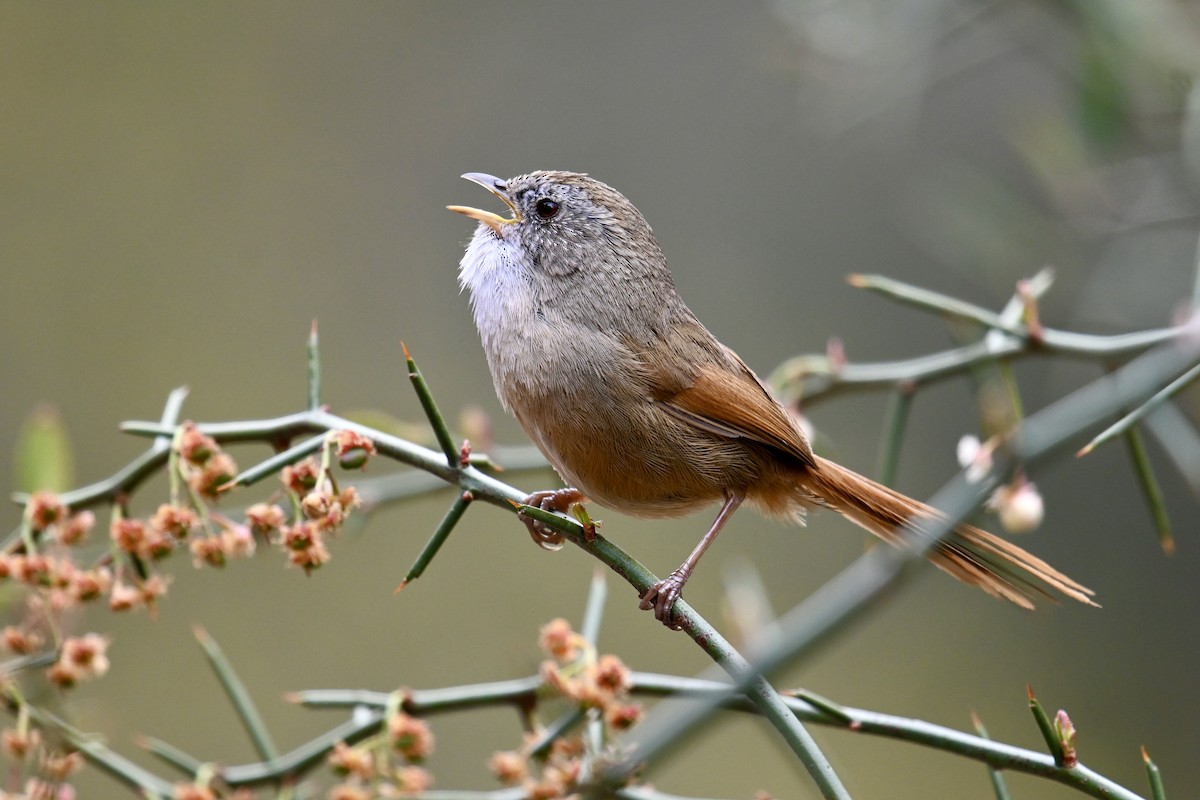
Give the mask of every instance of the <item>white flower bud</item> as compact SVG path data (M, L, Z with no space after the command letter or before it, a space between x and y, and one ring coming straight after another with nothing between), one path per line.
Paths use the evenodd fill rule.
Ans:
M1021 480L1014 486L1001 487L992 498L992 505L996 510L1001 524L1009 533L1027 533L1036 529L1042 522L1044 515L1044 500L1033 483Z
M992 467L992 458L991 449L984 446L976 436L970 435L964 435L959 441L957 447L957 457L959 465L967 470L966 479L971 483L978 483Z

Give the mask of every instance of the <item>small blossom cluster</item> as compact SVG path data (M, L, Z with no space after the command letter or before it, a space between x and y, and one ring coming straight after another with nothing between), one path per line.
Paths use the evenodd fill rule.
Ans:
M18 800L74 800L77 796L76 790L67 780L83 766L83 757L76 751L62 752L49 748L44 741L40 731L29 726L22 713L16 726L0 731L0 749L14 766L32 773L25 781L20 792L8 793L0 792L0 798Z
M399 797L421 793L429 789L433 781L431 774L421 766L433 751L434 737L426 722L401 711L395 711L387 721L385 734L352 747L342 743L336 744L329 757L329 764L342 781L330 789L329 800L372 800L376 798Z
M89 633L79 637L69 637L63 641L58 659L46 674L50 681L61 688L71 688L81 682L103 676L109 670L109 662L106 654L109 643L107 638L95 633Z
M110 669L107 651L109 640L98 633L88 633L83 635L65 638L58 649L58 658L46 673L47 680L61 689L70 689L81 683L101 677ZM43 647L44 637L40 632L23 626L11 625L0 630L4 645L9 651L21 655L33 653Z
M145 519L116 514L108 529L112 549L140 563L135 576L127 578L120 559L113 569L105 565L92 569L78 568L68 555L0 554L0 580L10 579L44 591L47 606L60 612L78 603L108 595L111 610L123 611L141 607L154 608L155 601L166 593L167 578L143 567L162 560L181 547L187 547L196 566L223 566L230 560L254 555L258 538L280 542L293 563L309 571L329 560L326 537L342 525L350 511L362 503L353 487L338 490L332 478L311 458L283 470L283 484L294 494L298 519L290 526L282 509L271 503L258 503L247 510L245 523L233 522L201 506L203 501L215 500L237 475L237 465L212 437L202 433L192 422L183 423L175 439L175 474L191 488L194 505L174 497ZM25 521L33 540L63 552L83 543L95 524L95 515L87 509L73 514L56 494L37 491L26 504ZM327 443L342 464L360 468L376 449L371 440L350 430L331 432Z
M226 791L219 793L209 785L205 783L176 783L173 788L172 800L215 800L219 798L231 800L253 800L255 795L251 789L243 787L230 792Z
M628 700L630 685L630 671L617 656L608 654L594 656L590 646L564 619L559 618L548 623L539 630L539 645L550 658L541 664L540 673L546 685L562 697L588 710L603 722L608 740L632 727L642 718L642 707ZM528 735L521 751L499 751L492 756L488 766L498 780L506 785L523 787L528 798L539 800L568 797L576 788L582 768L585 746L581 735L563 736L555 739L543 760L531 761L530 748L543 736L539 731Z
M23 585L30 590L26 600L28 614L24 621L0 629L0 640L7 650L18 655L34 654L44 648L48 639L47 630L54 629L65 612L109 595L114 585L114 576L109 566L101 565L86 569L78 566L72 558L72 550L85 541L96 520L90 510L71 514L60 498L49 492L36 492L26 504L25 519L30 533L48 545L46 552L0 553L0 579ZM66 689L104 675L110 666L106 655L108 640L95 632L64 639L58 644L58 657L46 674L49 681L60 688Z
M144 562L159 561L171 554L177 547L186 545L191 554L195 565L224 566L229 559L249 556L254 553L255 543L249 527L211 515L204 520L193 510L184 506L163 503L148 520L132 518L115 518L110 527L110 537L115 548Z
M40 491L31 495L24 510L24 552L0 552L0 581L19 583L28 589L29 620L0 629L0 644L17 655L31 654L47 646L47 625L81 604L107 599L109 610L120 612L144 608L154 613L157 601L167 593L169 579L155 566L178 549L187 549L195 566L224 566L228 561L253 555L258 539L280 543L293 563L309 571L329 560L325 540L361 502L354 488L340 489L311 459L284 470L284 483L295 495L298 520L290 526L283 510L274 504L258 503L247 510L244 523L228 520L206 506L228 488L238 471L235 463L214 440L189 422L182 425L174 440L173 484L191 488L188 501L172 490L172 500L144 519L126 515L123 504L114 514L108 530L108 548L91 567L80 566L79 551L96 524L92 510L73 511L54 493ZM107 640L94 633L61 641L58 658L47 674L53 684L66 689L107 672ZM345 430L329 434L328 445L342 464L361 467L376 448L368 438Z
M10 580L38 591L38 606L52 613L60 613L83 603L98 599L109 591L113 581L111 570L103 566L90 569L81 569L69 557L40 554L0 553L0 580Z
M182 425L177 436L177 448L181 461L181 470L191 489L198 495L208 500L216 500L238 474L237 466L233 459L219 447L213 438L201 432L192 422L188 421Z
M559 694L584 706L601 710L610 724L627 719L630 714L625 703L629 687L629 671L616 655L606 654L593 658L588 657L588 651L581 639L564 619L557 618L541 628L539 640L544 650L552 658L541 663L540 673L545 683ZM618 729L626 728L630 725L612 725Z
M157 601L167 593L169 577L159 571L157 564L177 550L187 549L195 566L224 566L229 560L253 555L259 539L280 544L293 563L309 571L329 560L326 540L362 502L353 487L339 489L327 469L332 454L345 469L361 468L376 449L371 439L349 431L331 432L326 440L326 466L318 468L312 458L284 470L282 478L293 497L296 518L291 521L277 504L259 503L247 509L243 523L227 519L208 507L232 486L238 472L236 464L214 439L189 422L181 426L174 439L171 463L171 499L146 518L129 517L123 497L115 507L103 552L86 566L81 552L97 522L91 510L72 510L56 493L34 492L25 505L20 544L0 556L0 580L25 587L26 619L0 628L0 645L15 655L31 655L53 646L57 657L44 674L53 685L65 690L100 677L109 670L108 638L97 633L64 635L63 614L87 603L107 600L108 609L118 612L146 608L153 614ZM38 772L16 793L0 791L0 799L73 800L76 791L64 780L81 762L79 754L55 755L44 750L39 732L25 721L0 734L0 748L14 761ZM392 720L393 752L406 761L374 781L385 791L369 793L370 797L424 790L431 782L427 772L415 765L432 746L432 737L421 722L402 715ZM190 800L217 796L207 785L186 783L175 786L175 797ZM249 790L232 796L251 797Z
M180 427L175 439L174 475L189 486L191 501L184 501L172 490L172 502L161 504L147 520L116 514L109 527L110 542L114 550L139 566L128 579L120 566L109 597L110 610L126 611L144 607L153 611L157 600L167 592L167 577L146 568L150 564L161 561L180 548L187 548L196 566L224 566L229 559L251 556L256 548L250 527L226 519L210 511L205 504L216 500L238 473L236 463L213 438L203 433L190 421Z
M43 538L47 538L67 546L77 545L83 541L95 524L95 517L91 511L85 510L72 514L56 494L40 490L31 495L26 505L25 515L32 534Z
M338 531L352 511L361 506L361 500L355 487L339 488L329 475L311 457L283 469L281 479L293 497L300 517L290 525L284 525L281 513L277 514L266 507L257 506L249 510L247 515L255 529L273 529L279 531L279 539L291 563L309 573L327 563L331 557L326 540ZM358 453L373 452L373 444L368 440L350 432L339 432L337 436L355 444L350 449Z
M228 800L253 800L254 796L253 790L243 787L233 791L232 793L224 792L219 793L206 783L177 783L173 788L172 800L216 800L220 798L228 798Z

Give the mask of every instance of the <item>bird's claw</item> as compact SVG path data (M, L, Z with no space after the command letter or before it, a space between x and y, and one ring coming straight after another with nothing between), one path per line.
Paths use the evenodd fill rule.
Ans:
M643 610L653 609L655 617L664 625L672 630L682 630L682 624L678 622L672 610L675 602L681 595L685 579L676 571L664 579L657 582L647 589L641 596L639 606Z
M557 490L545 490L532 493L523 500L523 505L532 506L546 511L564 513L568 511L572 505L583 501L584 495L573 487ZM540 521L524 515L518 512L518 516L525 525L532 541L544 550L554 551L561 549L565 540L564 535ZM585 526L585 537L590 541L595 535L595 526L591 524L590 529Z

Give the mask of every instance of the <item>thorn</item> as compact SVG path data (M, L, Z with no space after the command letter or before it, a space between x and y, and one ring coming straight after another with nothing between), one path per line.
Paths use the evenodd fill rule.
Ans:
M411 361L412 358L404 342L402 340L400 343L406 361Z
M848 284L857 288L862 288L868 285L868 279L864 275L857 273L850 273L846 278Z
M410 580L406 579L402 580L398 586L393 590L393 595L399 594L408 584Z
M861 722L848 713L838 704L826 698L806 690L795 690L794 695L829 717L844 724L850 730L861 730Z

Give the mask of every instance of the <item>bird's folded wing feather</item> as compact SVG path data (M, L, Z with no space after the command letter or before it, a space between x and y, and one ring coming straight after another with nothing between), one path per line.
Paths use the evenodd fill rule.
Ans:
M750 439L780 450L809 465L815 464L811 447L794 422L752 371L731 351L725 348L732 362L729 369L715 363L702 365L691 379L681 385L656 387L653 396L673 416L697 427L720 436Z

